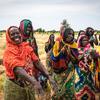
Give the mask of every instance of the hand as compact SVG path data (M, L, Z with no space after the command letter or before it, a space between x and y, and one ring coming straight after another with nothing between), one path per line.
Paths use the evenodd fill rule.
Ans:
M64 53L66 49L65 45L61 50L62 53Z
M59 91L58 90L58 87L56 83L51 77L52 76L49 76L49 80L52 88L54 91L55 92Z
M33 86L37 94L44 95L44 92L39 82L37 81L35 81L34 84L34 86Z

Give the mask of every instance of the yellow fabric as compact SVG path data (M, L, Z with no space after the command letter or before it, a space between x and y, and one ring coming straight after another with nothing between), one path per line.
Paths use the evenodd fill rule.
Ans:
M96 70L96 77L95 75L96 80L96 84L97 88L99 88L100 90L100 80L99 82L98 78L99 80L98 75L100 72L100 58L98 58L98 66ZM95 44L94 48L96 49L96 52L98 52L100 56L100 46L96 46Z
M59 48L59 41L56 41L53 47L53 54L55 57L59 55L60 52L58 52Z
M56 41L53 47L53 54L56 58L60 53L59 50L60 42L58 41ZM71 48L78 48L78 46L76 42L75 42L71 44L65 43L62 39L62 41L64 45L64 47L67 46ZM63 48L62 47L62 49L63 49ZM60 49L60 51L61 51L61 50Z
M62 39L63 44L71 48L78 48L78 46L76 42L75 42L71 44L65 43Z
M96 50L99 54L100 56L100 46L95 46L97 45L94 46Z
M90 65L89 64L91 72L93 72L94 68L93 59Z
M98 66L97 70L100 74L100 58L98 58Z
M96 76L95 74L96 82L96 87L100 89L100 80L99 82L98 78L99 80L98 75L100 72L100 59L98 59L98 66L96 70Z

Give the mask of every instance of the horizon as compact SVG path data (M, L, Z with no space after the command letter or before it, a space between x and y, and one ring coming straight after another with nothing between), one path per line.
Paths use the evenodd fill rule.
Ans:
M64 18L65 19L66 19L68 23L69 23L71 28L72 28L76 31L83 30L87 28L88 27L92 27L96 30L99 30L100 28L100 15L99 11L100 5L100 1L98 0L73 0L54 0L56 1L50 0L14 0L0 0L0 30L6 30L9 26L16 25L14 26L19 26L21 20L25 19L29 19L32 21L33 27L35 30L39 28L45 29L46 31L49 30L59 30L60 28L60 24Z

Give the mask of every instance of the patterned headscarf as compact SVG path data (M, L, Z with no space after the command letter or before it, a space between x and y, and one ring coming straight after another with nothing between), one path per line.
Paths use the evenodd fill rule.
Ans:
M85 35L80 35L77 42L78 46L78 48L82 48L82 47L81 43L83 38L85 37L89 38ZM91 47L90 43L89 43L84 47L84 51L86 51Z
M20 26L19 27L23 37L23 40L25 38L29 38L30 36L30 34L27 34L27 27L29 23L32 27L32 22L30 20L26 19L25 19L20 22ZM33 31L33 26L32 28L32 33Z

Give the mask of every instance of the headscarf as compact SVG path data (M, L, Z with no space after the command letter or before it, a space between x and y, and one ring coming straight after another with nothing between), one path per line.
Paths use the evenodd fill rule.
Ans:
M60 54L59 50L60 46L60 42L61 42L65 45L63 46L67 46L71 48L77 49L77 43L73 41L75 40L73 38L72 42L74 43L69 44L71 43L65 43L63 39L64 39L65 34L68 34L72 29L73 33L74 36L74 32L73 29L69 28L65 29L66 30L62 33L64 34L61 34L61 38L56 39L55 45L53 47L53 53L55 57L59 55ZM62 47L62 49L63 49L63 48Z
M34 54L33 50L29 45L28 43L24 42L23 42L19 44L14 44L14 43L11 39L9 35L9 32L10 28L16 28L14 27L19 28L15 26L11 26L6 32L6 48L4 53L3 62L4 65L6 69L6 75L11 78L14 78L15 76L13 70L15 67L20 66L18 67L23 67L24 68L26 64L27 60L28 57L30 59L34 62L38 60L38 59L36 55Z
M55 37L53 33L52 34L51 33L47 42L50 43L51 41L51 36L53 35L55 39Z
M85 35L86 34L84 30L80 30L78 34L77 39L77 41L80 35Z
M74 30L70 28L66 28L62 34L61 35L61 36L64 41L65 36L69 34L67 33L71 33L72 32L74 38Z
M32 22L29 20L27 19L25 19L20 22L20 26L19 27L23 37L23 40L25 38L29 38L30 37L31 33L30 35L28 34L27 33L27 28L28 24L32 25ZM32 28L32 33L33 31L33 26Z
M77 42L78 46L78 48L82 48L82 47L81 43L83 38L85 37L89 38L85 35L80 35ZM89 43L84 47L84 51L86 51L91 47L90 43Z
M94 33L94 29L91 27L87 27L86 31L86 35L89 37L91 37ZM91 29L92 34L90 36L89 30Z

